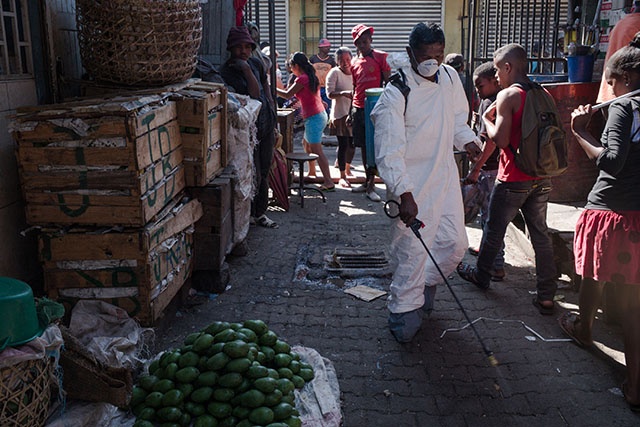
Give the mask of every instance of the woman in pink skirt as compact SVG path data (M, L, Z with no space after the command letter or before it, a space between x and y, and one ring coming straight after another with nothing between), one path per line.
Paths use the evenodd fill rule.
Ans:
M575 265L576 273L582 276L579 300L579 313L569 312L559 318L560 327L578 345L588 347L593 345L592 330L594 319L601 300L605 283L614 283L621 297L618 309L621 314L627 375L623 385L624 396L633 411L640 411L640 97L626 97L614 101L609 107L607 122L599 143L587 130L586 126L592 114L591 105L581 106L573 111L571 127L576 139L589 158L595 161L600 173L588 197L586 208L577 223L574 243ZM613 55L607 64L605 77L617 98L640 88L640 33L637 33L633 41Z

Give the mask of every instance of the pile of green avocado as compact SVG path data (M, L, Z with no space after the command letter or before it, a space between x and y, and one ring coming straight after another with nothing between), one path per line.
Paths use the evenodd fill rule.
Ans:
M133 391L130 406L137 419L133 427L150 427L154 426L171 427L189 426L200 427L250 427L257 426L280 427L300 427L301 422L295 407L294 389L302 387L314 378L312 366L301 361L299 356L261 320L247 320L242 323L214 322L202 331L188 335L181 348L167 351L149 365L149 374L140 377Z

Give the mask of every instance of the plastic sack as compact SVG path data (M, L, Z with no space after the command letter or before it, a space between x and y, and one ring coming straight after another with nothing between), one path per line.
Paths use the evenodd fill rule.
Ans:
M51 324L45 330L40 337L34 339L25 344L15 347L8 347L0 353L0 369L12 366L25 361L42 359L46 357L51 357L55 358L56 364L60 355L60 350L63 344L62 334L57 325Z
M233 196L234 200L234 221L233 244L235 245L245 239L249 231L250 206L256 190L255 181L256 173L253 155L255 146L258 142L256 138L256 122L262 104L258 101L246 96L231 92L228 95L228 111L227 146L228 150L227 157L228 165L236 177Z
M129 317L125 310L100 300L80 300L72 311L69 329L72 335L76 337L98 361L112 367L123 367L137 369L146 358L147 345L153 338L153 329L140 327L136 320Z
M342 416L340 404L340 393L338 379L334 366L330 360L321 356L317 351L311 348L299 346L293 346L292 351L298 353L303 361L311 365L314 371L314 379L308 383L300 390L295 390L295 407L299 411L302 425L306 427L339 427L342 422Z
M311 348L300 346L293 346L291 350L299 354L303 361L311 365L314 371L314 379L306 384L302 389L295 389L295 407L299 411L302 425L306 427L339 427L342 423L342 415L340 403L340 391L337 375L332 362ZM116 427L131 427L136 421L135 416L129 411L121 410L112 405L104 403L90 403L79 401L71 401L63 414L50 419L46 427L76 427L93 426Z

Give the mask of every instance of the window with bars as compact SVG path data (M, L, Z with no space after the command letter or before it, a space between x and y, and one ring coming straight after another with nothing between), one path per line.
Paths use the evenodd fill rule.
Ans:
M472 32L471 50L474 57L472 62L479 63L492 60L492 54L498 47L511 43L518 43L524 46L530 57L530 73L545 73L562 72L564 68L564 62L562 50L558 43L563 31L571 24L567 14L571 7L571 0L479 0L474 3L476 9L472 11Z
M2 7L1 12L0 51L0 78L32 74L33 68L31 53L31 45L29 33L27 10L27 0L1 0Z

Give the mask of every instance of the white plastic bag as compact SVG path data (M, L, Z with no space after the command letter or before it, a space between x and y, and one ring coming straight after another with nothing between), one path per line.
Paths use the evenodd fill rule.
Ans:
M305 427L340 427L342 420L342 415L340 405L340 391L336 371L331 361L321 356L316 350L307 347L295 346L291 349L300 355L302 360L312 366L314 373L314 379L308 383L300 390L295 390L296 401L295 406L299 412L302 423Z
M129 317L125 310L100 300L81 300L73 307L69 329L71 334L79 340L96 359L106 365L118 368L123 367L137 369L146 358L144 354L148 343L153 337L153 330L149 328L142 328L137 321Z

